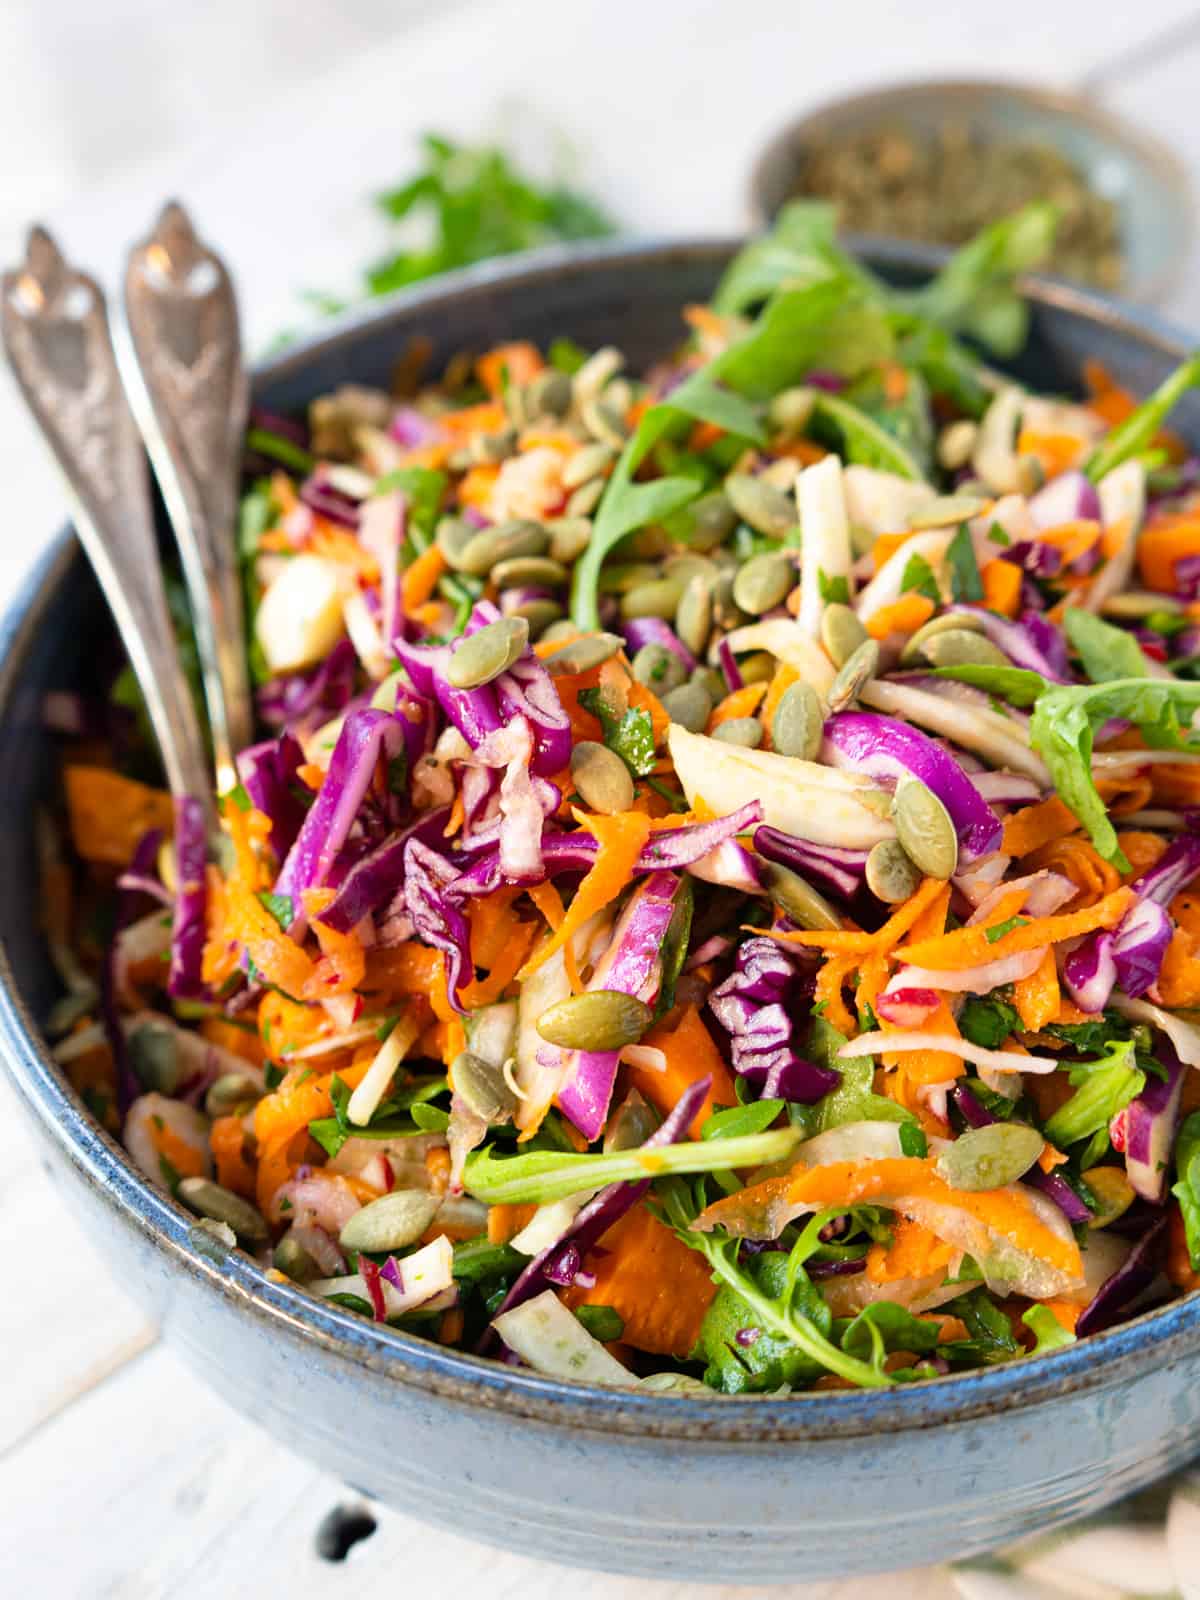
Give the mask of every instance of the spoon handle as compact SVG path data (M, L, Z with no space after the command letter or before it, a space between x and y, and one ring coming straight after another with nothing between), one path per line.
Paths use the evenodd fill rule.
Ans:
M248 404L248 389L242 364L237 303L225 264L198 239L186 211L171 201L148 238L129 253L124 280L124 326L118 329L117 348L122 374L174 528L190 596L216 761L218 793L237 783L234 756L253 739L251 695L246 664L242 599L235 535L238 470Z
M211 782L203 739L180 660L164 592L142 445L117 372L103 292L92 278L70 267L45 229L31 229L24 264L0 278L0 335L10 364L29 410L57 460L73 500L75 526L111 609L146 702L173 795L198 799L212 825Z

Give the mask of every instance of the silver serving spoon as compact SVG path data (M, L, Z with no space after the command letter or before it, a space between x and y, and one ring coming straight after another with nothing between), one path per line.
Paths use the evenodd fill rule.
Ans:
M36 225L30 232L24 264L0 278L0 337L18 385L64 476L73 505L73 521L111 609L146 702L173 795L195 797L203 807L207 827L213 831L212 787L206 750L180 661L164 592L142 443L117 371L104 296L94 279L70 267L47 232Z
M246 662L242 597L236 557L235 527L239 462L248 406L248 388L242 363L238 313L232 282L223 262L198 239L189 217L177 202L168 202L148 238L129 253L124 280L124 320L117 325L115 344L119 366L172 522L189 591L214 749L218 794L226 793L237 781L234 757L253 737L253 714Z

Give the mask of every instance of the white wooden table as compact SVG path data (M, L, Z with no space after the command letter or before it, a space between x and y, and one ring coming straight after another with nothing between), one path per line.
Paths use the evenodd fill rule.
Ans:
M861 0L851 13L772 0L747 8L719 0L303 0L221 0L170 10L144 0L1 6L0 265L14 262L31 218L48 220L71 255L113 282L125 247L169 194L179 194L237 267L251 347L298 321L300 288L344 289L381 241L364 197L406 173L416 132L430 128L465 136L505 129L536 155L559 129L575 143L586 183L641 232L729 230L744 222L744 172L763 137L800 106L858 85L915 75L1013 76L1072 86L1099 71L1110 103L1176 143L1200 180L1200 138L1194 106L1200 46L1190 7L1159 0L1104 13L1080 0L1011 0L1003 7ZM313 1546L317 1523L348 1495L339 1484L276 1446L193 1380L106 1274L44 1169L1 1080L0 1116L7 1135L0 1175L0 1239L8 1282L0 1303L0 1594L50 1600L192 1600L266 1593L294 1600L451 1593L486 1584L491 1596L542 1600L562 1590L563 1570L496 1552L389 1512L342 1566L320 1561ZM5 537L0 542L0 602L5 602L60 520L59 492L4 383L0 388L0 478L6 489ZM565 1579L580 1600L669 1600L684 1587L574 1573ZM941 1600L954 1592L943 1574L887 1579L889 1600ZM778 1596L858 1596L863 1584L775 1589ZM1200 327L1200 283L1182 291L1175 312Z

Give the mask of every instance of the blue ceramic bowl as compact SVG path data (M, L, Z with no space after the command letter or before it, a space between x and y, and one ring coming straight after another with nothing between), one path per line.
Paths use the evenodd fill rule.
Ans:
M862 1573L973 1553L1102 1506L1181 1463L1200 1443L1200 1294L1049 1357L881 1393L833 1392L794 1398L677 1398L563 1385L381 1328L267 1277L246 1254L218 1246L179 1205L148 1183L86 1113L51 1061L38 1025L56 990L37 927L33 834L34 808L52 792L55 755L38 717L44 691L81 686L111 636L103 604L75 542L65 534L38 570L0 635L0 940L0 1026L5 1064L52 1155L52 1169L120 1278L193 1365L222 1395L285 1442L384 1502L484 1540L564 1562L647 1576L748 1583ZM344 381L381 383L414 334L431 340L434 361L505 338L570 334L588 346L618 342L637 363L665 352L679 336L678 308L709 294L730 244L614 246L493 266L402 295L263 368L256 383L261 403L284 413ZM1099 356L1138 391L1158 381L1182 352L1177 340L1146 319L1057 286L1034 287L1035 331L1020 373L1043 388L1072 388L1085 356ZM874 263L910 279L929 259L901 249ZM1194 401L1178 422L1200 443L1200 408Z

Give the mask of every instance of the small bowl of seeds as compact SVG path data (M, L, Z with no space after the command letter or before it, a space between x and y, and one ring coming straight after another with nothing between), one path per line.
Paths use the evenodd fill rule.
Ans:
M840 230L864 239L904 239L955 247L1030 201L1048 199L1059 206L1060 221L1046 271L1094 289L1150 303L1164 300L1186 272L1194 238L1195 200L1185 168L1168 149L1086 97L1014 84L962 81L901 84L831 102L787 125L760 154L750 178L750 199L754 220L765 226L790 199L822 199L836 205Z

